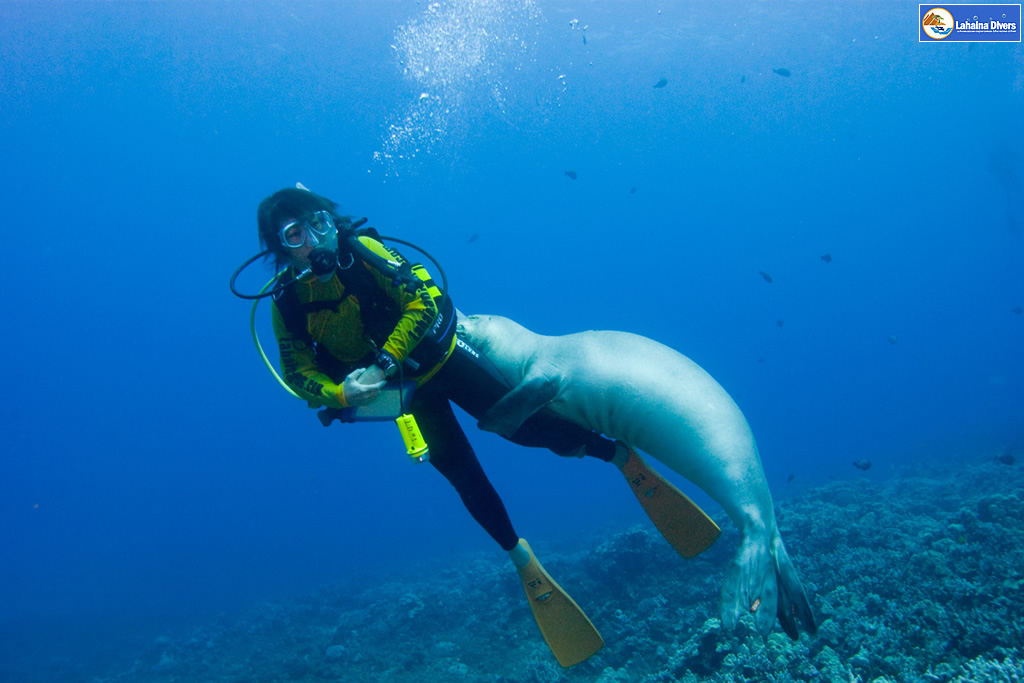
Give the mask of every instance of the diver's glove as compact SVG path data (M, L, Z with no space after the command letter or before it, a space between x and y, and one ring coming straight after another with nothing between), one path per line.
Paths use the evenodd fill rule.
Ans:
M360 368L353 371L346 377L342 385L344 401L348 406L365 406L376 400L380 390L385 386L386 381L382 370L376 366L371 366L367 368Z

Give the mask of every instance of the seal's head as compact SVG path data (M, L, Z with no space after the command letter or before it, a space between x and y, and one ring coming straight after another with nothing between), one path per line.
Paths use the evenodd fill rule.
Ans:
M457 332L459 337L474 346L486 355L488 344L488 337L486 330L493 316L483 315L465 315L460 311L458 315Z

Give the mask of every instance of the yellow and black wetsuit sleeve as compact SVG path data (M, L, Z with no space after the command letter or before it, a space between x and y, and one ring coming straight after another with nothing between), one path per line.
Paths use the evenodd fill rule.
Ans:
M414 287L410 285L396 285L392 273L382 272L376 268L368 266L378 285L386 294L398 304L402 316L380 349L395 358L398 363L402 363L429 332L438 314L437 300L441 295L440 290L433 283L429 274L421 265L412 266L412 272L418 284ZM379 242L367 236L361 236L360 241L370 250L398 267L405 265L405 259L397 252L387 248Z
M313 407L325 406L335 408L347 407L341 385L334 383L330 376L320 371L315 362L315 351L308 341L292 334L287 329L276 302L272 306L272 322L279 349L282 374L286 384Z

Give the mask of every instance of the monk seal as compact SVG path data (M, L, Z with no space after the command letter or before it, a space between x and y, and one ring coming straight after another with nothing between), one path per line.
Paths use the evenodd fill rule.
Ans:
M733 629L742 613L752 613L759 631L767 635L777 618L792 639L798 639L797 618L809 633L816 633L816 622L807 597L778 531L771 495L764 476L756 443L747 421L728 393L699 365L675 350L640 335L614 331L589 331L561 336L539 336L508 318L488 315L459 315L458 334L484 354L514 388L481 419L480 428L506 436L512 434L531 414L544 407L574 422L643 451L695 484L721 505L742 533L739 548L729 567L722 592L721 616L725 626Z

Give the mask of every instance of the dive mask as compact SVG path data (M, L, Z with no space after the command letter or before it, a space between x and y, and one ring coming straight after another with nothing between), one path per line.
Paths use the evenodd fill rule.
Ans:
M327 211L317 211L305 219L289 222L280 229L279 234L280 243L287 248L296 249L307 246L314 247L308 256L311 271L322 281L328 281L333 274L338 264L337 258L338 236L333 216Z
M337 229L332 215L327 211L322 210L311 214L308 218L289 222L280 229L278 234L280 243L285 247L297 249L308 245L317 248L323 247L334 250L337 244Z

